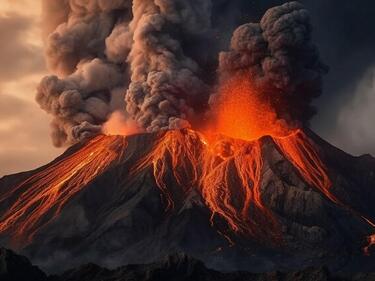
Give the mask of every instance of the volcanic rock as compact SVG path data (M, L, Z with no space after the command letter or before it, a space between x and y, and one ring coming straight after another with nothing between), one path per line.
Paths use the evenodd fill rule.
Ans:
M32 265L26 257L22 256L16 254L10 250L4 248L0 248L0 280L5 281L20 281L24 280L31 281L43 281L47 279L47 276L37 267Z
M263 241L247 235L234 233L218 214L212 220L212 213L195 185L184 190L175 178L171 156L165 155L166 167L163 179L166 187L173 200L173 207L166 210L167 200L156 180L154 168L147 167L134 174L134 167L164 139L166 132L128 136L111 137L114 144L110 149L120 156L105 169L91 178L63 206L60 213L53 209L48 211L35 222L32 239L16 240L13 228L0 233L0 243L8 247L15 248L48 272L58 272L87 263L93 262L102 266L112 268L126 264L139 264L152 263L177 252L181 252L203 261L206 266L221 271L245 270L253 272L288 271L314 266L327 266L333 271L369 271L375 263L373 258L364 256L363 249L367 244L367 237L375 231L361 216L375 219L375 194L373 190L375 183L375 159L370 156L353 157L327 143L311 132L307 131L327 169L327 173L332 182L331 191L343 204L337 204L307 182L269 136L259 140L262 153L261 186L261 200L277 220L282 241L278 243ZM0 181L0 199L24 180L49 169L54 169L55 165L84 150L90 143L74 145L53 162L34 171L4 177ZM193 132L176 131L176 148L190 142L198 154L202 154L203 145L198 135L192 137ZM17 200L31 185L25 184L18 192L0 201L0 218L4 216ZM201 163L192 163L191 167L184 167L184 176L189 176L193 168L202 169ZM90 266L84 270L107 273L95 266ZM90 165L104 164L96 158ZM188 178L183 178L185 184L193 181ZM179 157L187 159L183 150ZM116 145L126 141L126 146ZM89 159L89 155L83 155L83 159Z

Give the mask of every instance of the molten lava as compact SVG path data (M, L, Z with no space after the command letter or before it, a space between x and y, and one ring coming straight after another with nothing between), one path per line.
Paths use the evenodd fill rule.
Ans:
M96 177L101 174L116 160L121 159L121 154L117 151L124 152L127 145L125 138L120 137L98 136L91 140L81 149L66 158L56 162L40 172L32 176L11 190L0 197L0 202L11 199L14 195L19 196L15 202L1 218L0 223L0 232L10 230L16 243L24 244L30 241L38 230L44 225L58 216L65 204L75 195L91 181Z
M275 111L268 101L262 100L262 96L252 87L249 77L244 74L227 80L220 88L213 109L214 114L207 127L203 129L204 135L191 131L170 131L166 133L136 167L137 172L151 166L158 186L165 196L167 203L167 209L172 208L175 200L165 179L170 166L175 180L185 191L196 187L212 213L212 225L216 214L223 219L235 233L250 235L260 240L275 241L281 241L281 236L278 224L271 211L263 204L261 196L261 188L263 168L261 138L265 136L271 137L280 150L309 185L315 187L331 201L347 209L352 210L338 200L330 190L332 185L324 165L314 144L301 129L288 126L285 121L279 120ZM369 236L369 243L374 244L375 236ZM364 218L370 225L375 226L370 220ZM219 232L228 237L229 233ZM204 144L203 150L200 144ZM190 181L186 182L187 177Z
M225 220L233 231L241 234L250 235L262 241L280 242L280 235L278 225L271 212L263 205L261 197L261 186L263 162L261 143L257 141L252 142L248 142L230 139L232 140L219 139L216 143L214 149L207 147L206 153L202 155L202 159L203 167L200 182L200 191L205 202L212 212L211 222L213 223L214 215L217 214Z
M285 121L277 117L276 113L272 107L269 101L263 99L262 95L252 86L249 74L243 73L243 74L229 79L221 85L214 101L212 118L209 123L209 126L203 129L204 133L208 136L219 133L232 138L250 141L257 140L264 136L283 137L292 133L292 129L287 125Z
M159 132L151 149L147 150L131 171L131 175L152 169L155 182L166 202L166 210L171 211L175 205L185 199L180 197L193 190L201 196L202 200L212 213L211 222L223 236L232 242L232 233L251 236L259 241L280 243L282 239L279 223L270 209L262 201L263 158L262 138L266 136L272 139L282 154L287 158L307 184L317 189L334 203L350 210L331 191L331 182L324 164L315 145L302 129L291 126L280 119L269 101L263 99L259 92L252 86L248 75L242 74L223 83L214 102L212 119L208 122L209 126L199 130L204 134L191 130L173 130ZM0 202L9 202L15 201L0 219L0 232L8 231L21 240L29 241L40 228L55 218L59 214L66 203L96 177L104 172L114 163L121 160L127 146L126 137L98 136L70 156L58 161L37 173L0 197ZM115 115L112 121L105 126L108 134L123 127ZM375 235L368 238L369 244L365 250L375 243ZM369 219L362 217L371 226L375 226ZM130 128L125 126L127 134Z
M183 132L178 130L163 132L163 135L153 147L153 149L142 159L137 164L133 169L132 174L137 173L151 166L153 167L153 174L158 187L164 195L167 202L166 210L173 209L174 203L173 197L170 190L165 182L165 178L168 174L171 164L171 170L178 185L183 188L184 193L190 190L196 182L198 178L199 154L199 149L197 146L198 134L192 131Z
M337 204L340 204L337 198L329 191L332 184L327 174L326 169L319 156L312 142L305 134L302 130L298 129L292 134L287 137L273 137L273 139L287 159L290 161L303 177L308 184L317 188L328 198L333 202Z

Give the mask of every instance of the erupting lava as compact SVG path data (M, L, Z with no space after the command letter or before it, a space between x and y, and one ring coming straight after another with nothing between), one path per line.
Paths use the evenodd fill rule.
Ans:
M216 214L226 221L230 228L237 233L248 234L260 240L279 242L282 240L278 224L271 211L263 204L261 196L261 189L263 162L261 138L265 136L271 137L280 150L309 185L315 187L334 203L351 210L338 200L330 190L332 185L324 165L315 146L302 129L288 126L285 121L280 120L270 104L266 101L252 88L250 80L244 74L228 80L220 89L218 97L215 102L214 116L210 123L208 128L203 129L204 135L191 131L168 131L158 142L150 152L140 161L135 170L137 172L152 166L157 185L164 194L167 201L167 209L173 208L174 202L173 195L166 182L167 173L170 160L175 181L186 190L196 187L212 213L212 225ZM372 235L369 239L370 245L375 243L375 239ZM370 220L364 218L370 225L375 226ZM199 147L203 144L203 150ZM187 177L190 181L186 182Z
M0 232L11 230L15 241L21 244L29 242L40 227L44 225L56 217L67 202L91 181L96 177L101 174L116 160L122 159L118 151L124 152L127 145L125 138L121 138L108 136L98 136L90 141L81 149L69 156L57 162L38 173L37 173L0 197L0 203L13 197L18 196L16 201L2 217L0 223Z
M249 78L250 76L245 73L231 78L221 85L213 106L213 115L208 127L203 129L205 135L210 136L217 133L237 139L252 141L257 140L264 136L283 137L290 135L293 131L284 120L278 118L276 113L269 102L262 97L260 93L254 89Z
M289 126L286 122L279 119L272 106L252 87L250 79L245 75L240 75L229 80L220 87L213 109L213 117L208 127L202 130L203 134L188 129L159 132L153 145L136 164L131 171L131 176L152 168L155 181L166 201L166 210L172 210L177 203L184 200L181 196L194 189L212 213L211 224L217 226L218 231L231 241L231 233L252 236L259 241L281 243L282 239L280 224L271 211L264 205L262 200L263 154L262 138L266 136L270 137L283 155L287 158L307 184L316 188L330 200L336 204L345 207L330 190L332 185L324 165L314 144L302 129ZM113 162L121 160L127 146L126 137L98 136L90 141L78 151L40 171L0 197L0 202L8 202L15 201L0 219L0 232L8 231L21 241L29 241L39 228L56 217L68 201L97 176L104 172ZM370 236L369 245L375 244L375 236ZM363 217L371 226L375 226L370 220Z
M213 213L217 213L226 219L233 230L249 233L254 235L258 232L263 237L271 232L278 238L277 223L272 214L262 203L261 194L262 164L262 153L260 139L265 136L271 137L278 146L281 151L297 169L306 182L322 191L332 201L337 202L336 198L329 191L331 184L325 168L313 145L301 129L290 128L285 121L278 118L269 101L265 100L253 87L248 74L244 73L226 81L220 88L213 110L214 116L210 123L210 128L204 130L209 139L214 135L221 134L244 141L238 145L238 141L234 141L230 144L232 152L231 157L219 165L210 163L205 165L205 170L202 180L202 194ZM235 170L242 184L237 185L229 181L228 169L231 161L234 165ZM264 216L261 224L249 217L251 205L254 211L258 211ZM233 186L243 186L243 196L234 196ZM244 200L242 207L234 206L235 197ZM259 214L255 217L259 218Z

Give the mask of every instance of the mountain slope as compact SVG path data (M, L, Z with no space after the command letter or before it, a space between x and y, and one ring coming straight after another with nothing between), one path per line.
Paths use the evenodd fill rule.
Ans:
M311 132L306 133L315 144L332 183L331 191L341 204L336 203L306 181L301 173L270 136L259 139L261 161L259 190L262 206L250 205L250 215L254 235L234 231L226 219L217 212L212 218L212 209L203 195L197 181L193 181L194 175L204 170L203 163L192 163L189 158L205 154L204 142L197 133L185 130L123 137L111 137L101 136L84 144L72 147L52 163L34 171L5 177L0 180L0 212L4 229L0 235L1 244L17 248L45 270L58 271L89 262L111 267L128 264L153 262L169 254L184 252L203 261L210 267L222 270L248 270L256 272L285 269L303 268L307 266L328 265L334 270L350 266L371 264L373 259L363 257L362 248L367 245L366 237L374 231L362 217L375 218L374 193L372 189L375 184L375 160L369 156L353 157L329 145ZM226 178L232 183L229 191L237 201L235 194L245 188L238 179L234 163L241 163L243 155L235 154L226 158L221 155L212 160L227 170ZM33 204L26 205L36 193L39 197ZM152 154L151 162L144 161ZM44 184L47 177L50 189ZM8 218L18 212L20 216ZM51 198L58 199L52 205ZM163 150L165 142L170 144ZM176 154L178 162L174 164ZM168 209L170 201L173 206Z

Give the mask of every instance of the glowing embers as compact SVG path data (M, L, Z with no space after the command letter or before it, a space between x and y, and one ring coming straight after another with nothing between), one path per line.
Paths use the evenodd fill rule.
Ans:
M291 128L282 119L278 118L277 114L270 101L265 99L263 94L253 87L250 74L246 73L242 73L229 79L222 83L218 90L218 93L212 101L212 114L207 126L203 130L205 135L210 137L210 135L219 133L232 138L251 141L256 140L264 136L282 137L291 134Z
M370 255L370 248L374 246L375 244L375 233L374 235L368 236L367 239L368 244L367 245L364 249L365 256L366 255ZM374 228L375 226L372 222L371 224Z
M68 157L58 161L27 179L23 182L0 197L0 203L13 198L18 198L10 207L8 211L0 218L0 232L9 231L12 233L15 242L23 244L28 243L39 229L59 215L63 207L68 201L91 181L96 177L101 174L116 160L120 160L127 145L127 143L124 137L102 136L98 136L91 140L82 148Z

